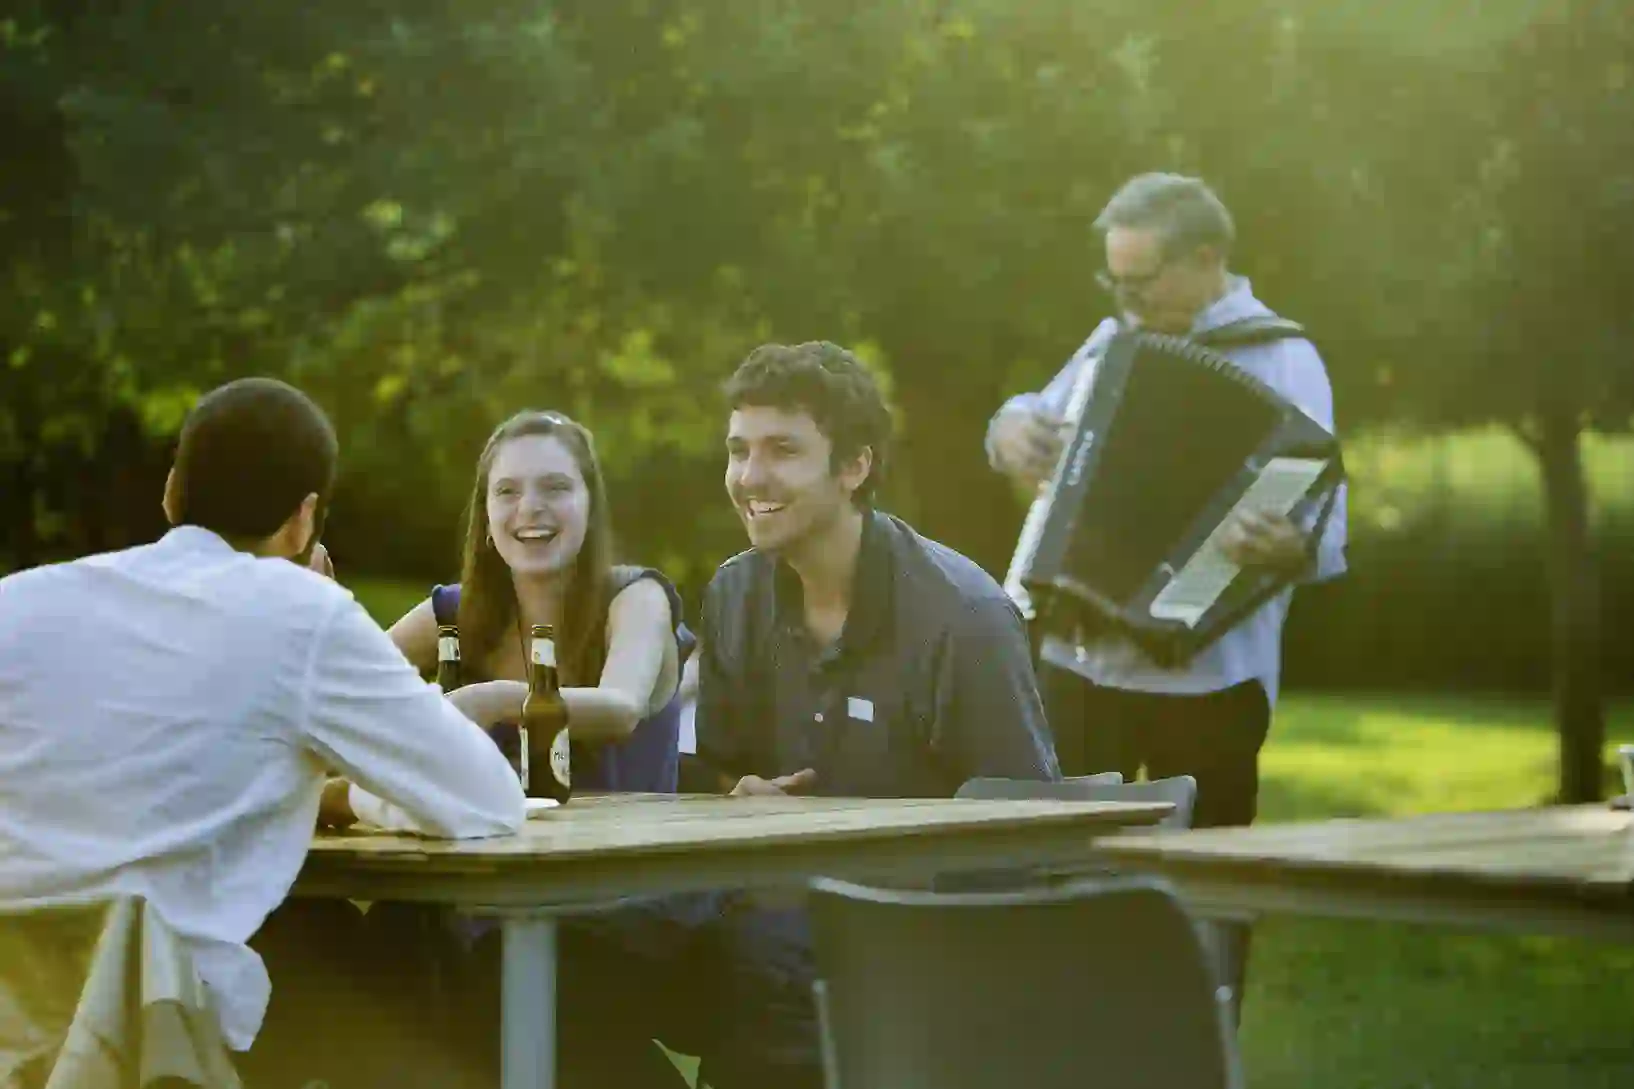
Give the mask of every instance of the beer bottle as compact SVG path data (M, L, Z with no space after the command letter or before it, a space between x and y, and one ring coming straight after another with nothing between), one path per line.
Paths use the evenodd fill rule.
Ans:
M571 795L571 776L568 710L560 691L552 626L535 624L532 628L528 691L523 706L519 733L522 786L525 792L566 803ZM548 774L540 776L537 790L530 780L530 736L538 736L549 746Z
M438 630L438 660L436 678L436 683L440 690L446 694L460 687L460 649L458 627L453 625L439 625Z

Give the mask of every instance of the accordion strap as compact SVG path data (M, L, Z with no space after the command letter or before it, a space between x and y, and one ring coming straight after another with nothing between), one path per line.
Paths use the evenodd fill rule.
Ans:
M1303 325L1275 315L1260 315L1237 320L1218 327L1195 334L1190 339L1194 342L1205 347L1218 349L1248 346L1285 339L1305 338L1307 334Z

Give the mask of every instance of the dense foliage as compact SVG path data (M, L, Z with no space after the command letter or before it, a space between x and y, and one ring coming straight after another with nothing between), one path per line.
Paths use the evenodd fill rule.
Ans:
M1199 171L1215 182L1240 219L1242 266L1271 305L1313 327L1335 378L1342 427L1502 423L1530 442L1543 473L1552 610L1502 618L1517 626L1552 624L1569 793L1582 795L1598 754L1599 585L1579 451L1581 431L1625 429L1634 403L1626 297L1634 220L1634 53L1627 5L1586 0L1392 3L1242 0L1210 6L1163 0L481 0L325 4L23 0L0 23L0 360L0 503L12 565L126 543L154 533L167 438L199 389L252 370L289 376L324 399L344 433L348 475L330 540L343 565L428 579L447 575L475 451L497 420L524 405L565 409L595 428L628 546L694 586L742 540L718 494L721 415L710 393L747 349L767 337L845 339L879 365L900 411L902 458L891 502L924 529L1000 570L1013 544L1020 507L984 464L979 436L1001 397L1048 376L1103 313L1088 222L1119 180L1149 167Z

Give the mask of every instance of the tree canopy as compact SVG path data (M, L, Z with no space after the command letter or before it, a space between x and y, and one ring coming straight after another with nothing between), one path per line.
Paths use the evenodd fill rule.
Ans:
M1634 412L1625 239L1634 223L1630 18L1625 5L1585 0L1368 4L1327 0L1240 0L1220 6L1137 0L477 0L331 4L33 0L0 21L0 130L11 153L0 186L0 458L12 563L132 540L153 529L156 502L122 497L163 470L163 447L197 392L234 374L272 372L312 389L333 413L346 443L347 480L337 539L386 523L401 541L386 558L418 571L447 564L475 452L488 431L518 407L559 407L593 427L627 526L688 579L739 547L729 511L711 499L722 417L710 394L750 346L769 338L846 340L879 368L901 413L902 473L891 501L929 532L998 571L1013 547L1019 508L982 459L981 430L1003 396L1047 379L1107 310L1090 276L1100 257L1088 225L1115 185L1141 169L1184 169L1213 181L1239 220L1240 264L1272 306L1312 327L1335 380L1341 427L1504 422L1533 443L1549 490L1560 640L1588 639L1591 592L1564 575L1592 557L1576 447L1582 429L1624 430Z

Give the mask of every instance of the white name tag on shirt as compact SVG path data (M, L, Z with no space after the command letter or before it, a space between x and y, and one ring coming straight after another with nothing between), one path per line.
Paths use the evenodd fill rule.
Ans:
M874 706L871 701L858 697L847 697L847 712L849 717L856 721L872 722L874 718Z

